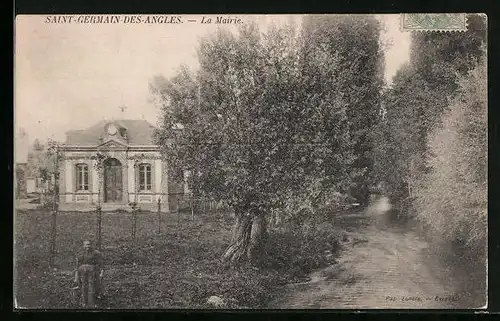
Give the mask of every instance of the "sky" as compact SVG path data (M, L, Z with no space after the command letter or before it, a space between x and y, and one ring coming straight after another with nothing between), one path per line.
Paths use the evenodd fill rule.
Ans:
M122 23L108 24L73 23L46 23L48 16L17 16L15 27L15 72L14 76L15 130L24 129L31 143L35 138L45 142L48 138L64 141L66 131L89 127L103 119L146 119L155 126L159 111L150 101L149 83L155 75L172 76L181 64L196 66L196 46L200 37L216 31L218 24L201 24L202 16L186 15L181 19L196 19L196 22L177 24L128 24ZM381 41L390 44L385 53L386 64L385 77L388 82L409 56L409 34L399 30L399 15L377 15L385 26ZM300 16L249 16L241 15L242 23L255 19L263 29L271 24L294 20L300 21ZM237 29L235 25L228 26L223 28ZM119 106L127 106L126 110L122 112Z

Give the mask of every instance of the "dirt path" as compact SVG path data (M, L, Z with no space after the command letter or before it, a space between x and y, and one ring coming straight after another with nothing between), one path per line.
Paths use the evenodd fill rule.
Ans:
M449 271L438 260L435 256L430 254L429 244L414 232L393 227L388 222L386 213L389 207L385 199L380 199L361 215L349 215L338 222L345 227L350 236L349 241L336 264L311 274L311 282L290 285L282 298L274 304L281 308L367 309L390 308L452 308L462 305Z

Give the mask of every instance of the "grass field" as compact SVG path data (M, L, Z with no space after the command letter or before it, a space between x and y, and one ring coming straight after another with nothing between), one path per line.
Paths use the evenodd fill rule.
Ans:
M196 216L194 221L187 215L164 214L161 218L161 233L158 234L157 214L140 214L137 221L137 234L134 242L131 234L132 218L130 213L103 213L102 232L102 249L105 256L105 299L102 307L111 308L203 308L207 297L213 295L228 295L228 286L234 286L234 275L220 271L218 261L229 241L231 222L230 218L224 215ZM75 267L75 257L81 249L83 239L95 239L97 224L95 213L59 213L57 221L57 252L54 269L49 269L50 229L51 217L49 213L38 211L19 211L15 219L16 295L18 306L29 308L70 308L75 307L71 299L72 273Z
M132 217L130 213L103 213L102 230L102 248L106 263L104 276L105 298L101 304L102 308L122 309L181 308L208 308L207 298L213 295L232 300L234 307L264 308L285 284L325 263L321 258L326 246L332 246L321 234L304 241L294 235L289 237L279 236L270 239L277 268L256 269L251 267L240 271L227 271L221 268L220 259L230 240L232 220L229 214L215 213L195 216L194 221L189 214L161 214L161 231L158 235L157 214L143 213L138 216L136 239L132 239ZM96 240L97 222L96 213L59 213L57 219L57 252L54 268L49 268L50 230L51 214L40 210L17 211L15 218L15 289L17 306L25 308L76 308L71 295L73 272L76 266L75 258L81 249L83 239ZM315 240L325 245L317 246ZM322 253L314 257L315 253Z

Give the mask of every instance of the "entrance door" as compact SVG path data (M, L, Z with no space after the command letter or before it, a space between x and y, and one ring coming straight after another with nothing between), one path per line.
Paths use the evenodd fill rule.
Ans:
M120 161L114 158L110 158L105 161L104 166L104 202L122 202L122 167Z

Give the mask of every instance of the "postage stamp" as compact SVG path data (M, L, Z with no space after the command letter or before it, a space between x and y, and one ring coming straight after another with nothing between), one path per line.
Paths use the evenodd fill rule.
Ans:
M407 14L401 14L401 23L403 31L467 31L467 21L465 13L443 13L437 14L423 13L409 13Z

